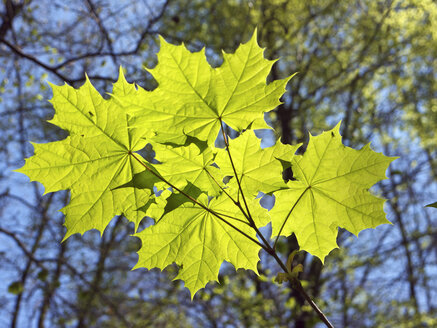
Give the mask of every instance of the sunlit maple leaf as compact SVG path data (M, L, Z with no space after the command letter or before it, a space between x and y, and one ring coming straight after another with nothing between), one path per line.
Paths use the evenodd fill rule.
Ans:
M146 204L151 194L151 189L139 189L132 187L117 189L118 186L131 181L134 175L145 170L141 164L132 158L131 154L145 147L145 131L130 129L127 114L113 99L104 100L87 79L84 85L77 90L67 85L61 86L52 85L53 93L52 103L56 111L55 116L50 122L69 132L69 136L64 140L41 144L34 144L35 154L26 160L25 165L17 171L26 174L32 180L41 182L45 188L45 193L68 189L71 193L71 201L62 211L65 215L65 224L67 231L64 239L75 233L82 233L91 229L97 229L102 233L112 218L116 215L123 214L137 226L144 216L143 212L138 210L138 204ZM114 88L119 88L125 79L121 76Z
M380 224L391 223L386 219L383 207L385 200L371 194L368 189L381 180L386 178L385 173L388 166L395 158L376 153L367 145L360 150L356 150L343 145L339 130L340 122L335 128L315 137L311 136L306 152L301 156L295 156L292 161L293 176L298 180L288 182L288 189L275 192L275 204L270 214L272 219L273 235L289 236L293 233L296 235L300 248L318 257L323 261L326 255L333 249L337 247L336 239L339 227L346 229L356 235L362 230L368 228L374 228Z
M240 132L256 121L257 128L271 128L264 123L263 114L277 107L280 103L279 99L285 91L285 86L291 77L266 84L266 80L275 61L266 60L263 55L263 49L259 48L255 32L252 39L247 43L240 46L234 54L223 53L224 59L223 65L217 68L212 68L207 61L205 55L205 50L193 53L186 49L185 45L175 46L167 42L161 37L161 48L158 54L158 63L156 67L148 70L158 82L159 86L150 93L139 88L136 97L117 97L122 105L126 106L131 114L135 126L155 130L157 134L155 140L162 142L180 142L177 137L184 134L193 136L201 140L207 140L209 144L213 144L219 132L222 122ZM159 119L159 127L152 125ZM150 96L160 101L149 101Z
M220 267L223 261L227 261L234 265L236 269L241 268L249 269L257 272L257 264L259 260L259 252L261 247L232 227L200 206L192 203L185 203L162 217L155 225L151 226L136 234L142 240L142 246L138 253L139 259L135 268L143 267L163 269L174 262L180 266L179 273L175 279L180 279L184 281L185 285L193 295L210 281L217 281ZM208 202L207 196L203 193L198 199L205 206L227 220L232 225L256 240L256 234L249 226L243 215L233 205L230 199L224 194ZM264 218L257 218L258 222L268 220L267 211L260 208L259 213L264 212Z

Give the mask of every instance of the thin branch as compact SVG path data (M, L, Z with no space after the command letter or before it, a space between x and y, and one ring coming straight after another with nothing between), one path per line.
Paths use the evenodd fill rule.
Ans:
M47 284L46 288L44 288L44 297L40 308L40 312L38 320L38 328L44 328L45 319L49 308L52 302L52 299L58 286L60 286L60 277L61 277L63 261L67 246L67 243L60 243L60 249L56 263L56 266L53 278L51 282Z
M27 257L32 261L39 264L40 260L36 259L34 256L33 252L29 251L26 246L16 235L16 234L8 230L6 230L0 227L0 233L2 233L8 236L14 240L15 242Z
M21 57L29 60L41 67L45 69L55 75L63 81L71 85L77 82L85 81L85 77L81 78L72 79L58 72L59 66L50 66L31 55L25 53L18 47L12 44L8 41L4 39L0 39L0 43L4 44L16 54ZM95 76L89 76L90 79L99 80L110 81L114 81L114 79L110 77L101 76L97 75Z
M305 299L317 314L322 322L329 328L335 328L324 314L318 307L304 289L301 283L297 278L295 281L292 281L292 287L300 293Z
M65 76L59 73L55 68L48 65L31 55L25 53L19 48L8 41L4 39L0 39L0 43L4 44L15 53L21 57L25 58L31 61L45 69L51 72L67 83L71 84L71 80L69 79Z
M141 35L137 42L137 44L133 52L136 53L140 50L141 45L145 38L150 32L150 28L157 22L161 19L164 14L167 7L170 1L171 0L167 0L162 6L160 11L156 16L149 20L149 21L145 29Z
M114 243L117 229L121 222L121 216L118 217L115 224L112 228L107 241L103 237L100 242L99 251L99 258L95 269L94 276L89 286L92 293L88 293L86 298L83 300L78 313L78 319L76 327L79 328L86 326L88 317L90 314L93 307L92 305L94 301L96 293L101 287L101 283L104 277L105 265L112 246ZM123 321L127 327L131 327L131 324L127 320L123 320Z
M38 259L34 256L34 252L27 249L23 242L16 236L16 234L8 230L6 230L0 227L0 232L11 237L27 257L29 261L34 263L40 268L44 270L48 270L48 268L41 263L44 262L53 262L60 263L70 270L73 274L79 277L87 286L91 287L93 285L85 277L82 273L77 270L77 268L70 264L69 261L62 257L58 257L57 259L46 258L42 258ZM118 311L118 307L104 294L103 294L99 288L93 290L98 294L102 301L108 305L116 316L123 322L128 326L128 323L125 319L123 315Z
M16 200L20 202L31 209L34 210L38 211L39 209L39 207L32 204L23 198L20 197L6 192L0 195L0 199L3 198L8 198Z
M108 32L105 27L94 5L91 0L86 0L87 3L92 15L98 26L106 41L108 46L111 53L114 53L113 44ZM116 64L117 66L117 58L115 55L111 55L112 60L115 66Z
M19 15L23 8L24 4L25 3L14 4L14 1L10 0L5 0L7 1L3 1L5 8L5 12L1 14L2 19L2 23L0 26L0 38L3 38L12 27L14 19L17 15Z

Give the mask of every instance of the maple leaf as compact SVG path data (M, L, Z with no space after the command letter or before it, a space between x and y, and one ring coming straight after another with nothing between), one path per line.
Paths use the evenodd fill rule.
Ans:
M389 164L396 158L384 156L383 154L372 151L369 144L358 150L346 147L342 143L339 130L340 122L335 128L316 137L310 136L308 147L304 155L293 157L292 166L294 177L298 180L288 182L288 189L275 192L275 205L271 211L273 236L279 235L288 236L294 233L301 248L318 257L323 261L326 255L333 249L337 247L336 240L339 226L356 235L362 230L368 228L374 228L381 224L390 223L385 217L383 206L385 200L373 195L367 190L377 182L386 178L385 172Z
M176 46L168 43L161 37L161 48L158 54L158 63L156 68L147 70L152 74L159 84L158 88L151 92L144 91L139 87L136 98L128 97L117 97L120 103L125 106L131 114L135 126L149 129L154 128L157 134L156 140L160 142L182 142L176 138L182 135L190 135L202 140L207 140L210 145L214 143L223 122L235 130L240 131L247 128L251 123L255 122L257 128L271 128L264 122L263 113L272 110L280 104L279 99L285 91L285 86L291 77L280 80L276 80L266 85L266 79L275 61L265 60L263 54L263 50L258 46L255 32L251 40L247 43L240 46L234 54L223 53L224 61L221 67L213 69L206 60L204 48L199 52L193 53L186 49L184 45ZM157 120L160 120L158 129L151 124ZM160 101L145 101L151 97Z
M234 207L232 202L225 194L213 199L208 203L208 197L203 193L198 199L203 205L229 221L234 227L230 226L207 210L193 203L185 203L163 216L156 224L134 235L141 239L142 247L138 252L139 256L138 262L134 269L144 267L149 269L156 268L165 269L168 265L175 263L180 266L179 273L175 279L180 279L184 281L185 285L190 291L192 296L210 281L217 281L220 267L223 261L227 261L234 265L236 269L241 268L249 269L257 273L257 265L259 257L260 246L239 232L236 228L256 240L256 232L249 227L241 213ZM266 209L260 209L257 213L264 213L263 217L255 218L259 222L266 222L268 217Z
M181 190L190 182L190 186L195 186L207 192L211 196L216 196L220 193L221 178L221 173L216 167L212 166L214 158L214 154L211 148L200 149L198 145L191 143L183 147L173 147L169 145L164 145L152 142L153 149L156 153L155 159L161 163L154 166L157 172L168 181ZM186 191L190 193L189 187Z
M219 167L222 175L235 177L234 166L237 173L238 178L245 196L257 196L258 192L269 193L287 187L282 178L283 166L280 160L291 161L297 148L302 144L292 146L283 144L279 139L274 146L261 149L261 141L251 129L243 133L238 137L229 141L229 151L232 158L231 163L227 150L223 149L218 149L215 161ZM234 177L229 183L238 191L238 185Z
M113 99L104 100L87 79L84 85L77 90L67 85L61 86L52 85L53 93L52 103L55 109L55 115L50 122L69 132L69 136L64 140L41 144L34 144L35 154L26 160L25 165L16 171L26 174L32 180L41 182L45 188L45 193L69 189L71 193L71 201L61 210L65 215L65 224L67 231L64 240L75 233L82 233L91 229L98 229L102 234L112 217L123 214L137 226L146 213L138 210L138 204L146 204L151 194L151 190L131 187L116 188L132 180L134 175L144 171L144 167L130 155L146 146L145 133L137 129L130 129L127 114ZM113 88L122 94L124 77L120 72L120 77Z

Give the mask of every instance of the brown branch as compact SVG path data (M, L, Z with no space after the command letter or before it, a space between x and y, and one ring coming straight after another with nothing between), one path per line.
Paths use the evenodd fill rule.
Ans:
M40 312L38 320L38 328L44 328L44 324L47 312L50 306L54 294L59 285L60 275L61 277L63 261L67 243L60 243L60 249L56 263L56 266L52 281L44 290L44 295L42 303L40 308Z
M99 15L98 14L96 9L94 5L91 0L86 0L87 3L91 13L98 26L106 41L109 49L111 53L114 53L113 45L108 32L105 27ZM115 55L111 55L114 65L117 65L117 59Z
M101 282L103 278L103 274L105 269L105 263L112 246L115 240L116 235L116 231L121 222L121 215L117 219L116 223L112 229L109 238L107 241L103 238L101 239L99 257L96 270L92 281L89 286L91 293L89 293L79 310L78 317L77 328L79 328L87 326L87 317L91 310L94 299L97 292L100 288ZM129 328L131 325L125 320L122 321L126 324ZM121 313L119 317L123 317Z
M149 33L150 35L150 28L157 22L161 19L164 14L167 7L170 2L170 0L166 0L166 1L162 6L160 11L156 16L149 20L149 21L145 29L141 35L137 42L137 44L133 52L136 53L139 51L142 44L145 38Z
M12 26L14 18L20 13L23 7L24 3L15 4L14 1L10 0L5 0L7 1L4 1L5 8L5 12L1 14L2 19L2 23L0 26L0 39L4 38L9 30L12 29Z
M71 80L57 71L55 68L48 65L31 55L25 53L19 48L3 38L4 39L0 39L0 43L4 44L16 54L23 58L27 59L31 61L41 67L49 71L60 78L61 80L65 81L70 84L72 83L72 80Z
M85 81L85 77L73 79L68 77L64 75L58 71L60 67L59 65L55 66L50 66L31 55L23 52L20 48L12 44L8 41L4 39L0 39L0 43L4 44L16 54L21 57L27 59L50 72L62 80L71 85L75 83ZM108 81L113 81L115 80L111 77L102 76L98 75L93 75L95 76L90 75L89 78L90 79Z

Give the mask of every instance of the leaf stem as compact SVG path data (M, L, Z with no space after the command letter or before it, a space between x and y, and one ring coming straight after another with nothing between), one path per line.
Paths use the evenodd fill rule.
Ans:
M239 202L235 203L238 206L249 222L251 226L256 232L256 233L261 239L265 246L271 249L271 247L269 243L262 234L257 227L250 213L250 211L242 188L241 183L236 170L230 151L229 146L228 137L225 132L224 129L222 120L220 118L220 122L221 130L224 140L226 148L233 170L238 186L240 192L247 212L247 214L244 210ZM264 248L267 252L268 250Z
M254 223L250 214L250 213L241 185L240 180L236 171L236 169L230 152L228 138L224 130L223 123L220 117L220 125L226 148L235 177L239 188L239 192L241 192L241 194L247 213L246 217L249 221L251 224ZM239 206L243 213L244 215L244 213L243 209Z

